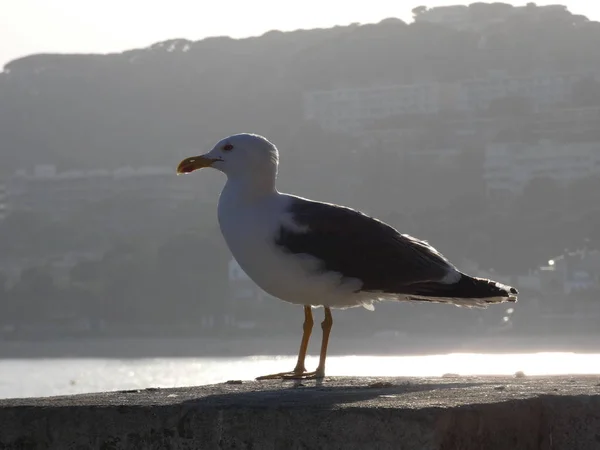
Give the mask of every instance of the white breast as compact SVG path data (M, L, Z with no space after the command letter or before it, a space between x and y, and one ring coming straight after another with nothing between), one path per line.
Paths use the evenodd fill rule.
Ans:
M266 291L280 298L285 294L278 285L280 278L278 274L277 268L279 260L285 256L275 247L273 239L279 227L279 217L285 209L285 203L279 195L275 193L256 202L247 202L235 194L234 190L228 190L226 186L219 200L218 217L221 231L228 246L233 256L253 281Z
M342 279L340 274L332 272L317 274L313 270L319 261L308 255L288 255L274 242L281 225L294 226L291 217L285 213L291 198L283 194L275 193L256 202L244 202L231 190L224 189L219 202L218 215L221 231L232 254L242 268L255 283L268 293L282 300L292 303L345 307L358 306L365 303L364 297L351 294L360 287L360 280Z

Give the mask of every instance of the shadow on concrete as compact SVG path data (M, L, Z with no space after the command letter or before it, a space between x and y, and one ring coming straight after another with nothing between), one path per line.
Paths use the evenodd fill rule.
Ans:
M325 381L311 381L288 381L284 382L272 381L266 382L266 389L248 391L242 390L219 394L210 395L200 398L185 401L181 404L190 407L202 407L229 406L258 408L289 407L299 406L306 407L331 408L340 405L372 400L383 396L392 397L398 397L417 392L430 391L438 391L477 386L482 386L482 383L447 383L433 384L391 383L379 382L368 385L344 386L329 385ZM274 387L269 389L269 385Z

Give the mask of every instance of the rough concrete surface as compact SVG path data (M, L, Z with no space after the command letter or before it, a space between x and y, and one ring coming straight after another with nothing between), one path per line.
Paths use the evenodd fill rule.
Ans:
M0 449L96 449L100 450L133 449L345 449L491 450L546 449L600 449L600 377L448 377L438 378L327 378L322 381L301 381L231 382L210 386L118 392L32 399L10 399L0 401Z

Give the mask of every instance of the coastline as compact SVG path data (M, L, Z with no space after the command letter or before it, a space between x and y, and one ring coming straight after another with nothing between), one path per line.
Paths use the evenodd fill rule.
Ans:
M16 341L0 341L0 359L49 358L142 358L165 357L232 357L294 355L297 349L299 338L291 336L279 336L272 338L259 337L245 338L188 337L132 338L88 338ZM379 356L460 353L532 353L545 352L600 353L600 335L571 335L510 335L483 337L463 336L446 337L422 335L406 335L391 337L366 337L362 338L338 337L330 342L329 355L375 355ZM309 352L318 352L320 337L311 341Z

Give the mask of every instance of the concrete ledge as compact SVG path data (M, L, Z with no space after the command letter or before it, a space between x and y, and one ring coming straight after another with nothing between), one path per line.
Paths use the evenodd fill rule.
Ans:
M34 399L13 399L0 401L0 449L92 449L105 450L128 449L345 449L493 450L542 449L600 449L600 377L451 377L424 379L388 378L329 378L324 381L228 383L199 387L118 392Z

